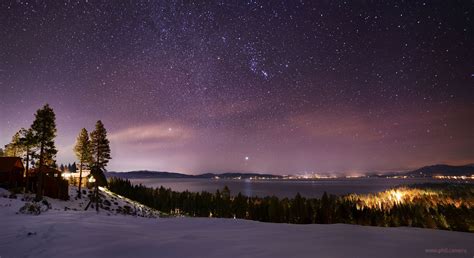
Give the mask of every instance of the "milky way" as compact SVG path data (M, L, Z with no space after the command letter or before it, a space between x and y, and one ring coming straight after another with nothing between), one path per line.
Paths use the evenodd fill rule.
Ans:
M354 173L405 169L435 163L463 164L474 162L474 28L473 1L319 1L0 1L0 145L6 144L17 129L30 126L35 110L48 102L57 113L59 163L74 162L72 146L82 126L92 131L95 120L101 119L109 131L113 159L107 169L119 171L142 169L163 170L193 173L233 171L250 171L286 174L309 172L341 172Z

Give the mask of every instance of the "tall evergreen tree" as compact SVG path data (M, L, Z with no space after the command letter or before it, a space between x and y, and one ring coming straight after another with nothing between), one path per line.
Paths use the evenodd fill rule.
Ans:
M78 194L78 198L81 198L82 176L82 172L84 167L89 167L92 160L90 141L89 137L88 132L84 127L79 134L77 138L75 148L74 146L74 151L76 156L79 161L79 181Z
M52 108L47 104L44 107L38 110L35 115L35 119L31 127L32 132L33 136L36 140L37 145L39 149L39 161L38 174L37 187L36 200L41 200L43 196L43 178L44 180L43 166L50 166L55 167L55 157L57 153L54 141L57 132L55 120L55 114Z
M91 146L91 151L93 163L98 167L103 170L104 170L108 163L111 158L110 154L110 150L109 141L107 138L107 132L102 122L100 120L96 122L95 130L90 134Z
M4 151L1 147L0 150L0 157L4 157Z
M26 177L26 186L25 190L28 190L29 186L29 170L30 162L35 154L35 153L34 149L37 142L36 139L33 134L32 129L26 129L22 128L20 131L21 138L20 139L20 143L25 152L25 161L26 167L25 171Z
M91 151L93 167L91 169L91 173L95 179L95 193L96 207L97 213L99 210L99 192L98 190L99 184L106 184L106 180L104 183L105 176L103 172L109 161L111 159L110 152L109 140L107 138L107 132L101 120L96 122L95 130L90 134L91 146Z

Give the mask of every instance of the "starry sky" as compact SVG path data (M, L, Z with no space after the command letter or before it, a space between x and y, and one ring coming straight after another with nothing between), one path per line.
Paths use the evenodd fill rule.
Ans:
M143 169L191 173L245 171L281 174L324 173L358 174L363 172L403 170L436 163L465 164L474 162L474 1L468 1L203 1L93 1L11 1L0 1L0 145L7 144L17 129L32 125L34 111L48 102L56 112L58 132L58 164L75 161L72 147L81 128L92 130L96 121L101 118L108 130L113 156L107 170L124 171Z

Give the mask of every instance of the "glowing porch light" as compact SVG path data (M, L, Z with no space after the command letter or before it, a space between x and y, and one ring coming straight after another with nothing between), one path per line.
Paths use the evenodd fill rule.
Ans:
M94 177L92 175L88 180L89 183L95 183L96 181Z

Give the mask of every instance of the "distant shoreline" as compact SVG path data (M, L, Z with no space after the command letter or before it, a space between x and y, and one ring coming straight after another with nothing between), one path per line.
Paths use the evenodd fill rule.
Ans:
M373 172L362 175L352 176L354 175L333 175L312 173L301 175L277 175L266 173L242 173L238 172L222 173L207 173L195 175L173 172L152 171L144 170L124 172L107 172L106 177L135 178L192 178L196 179L200 178L205 179L239 179L262 180L313 180L336 179L365 178L425 178L474 180L474 166L471 164L462 166L438 165L427 166L411 171L397 172L381 173Z

